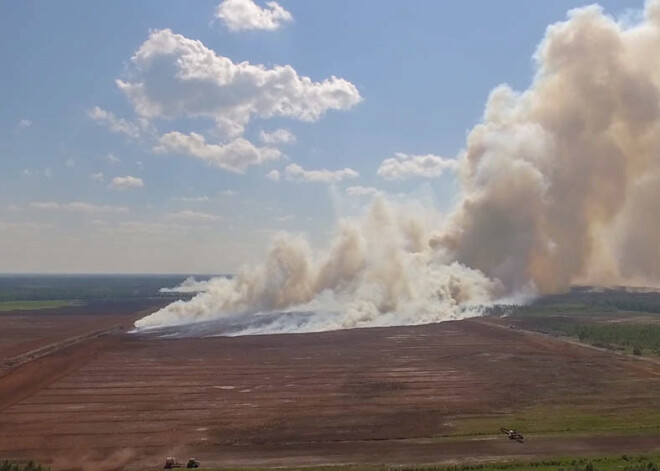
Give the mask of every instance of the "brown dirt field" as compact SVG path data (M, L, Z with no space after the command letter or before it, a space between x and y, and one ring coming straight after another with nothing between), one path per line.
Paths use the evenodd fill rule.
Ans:
M46 369L63 372L35 388L34 394L16 396L9 407L0 408L0 458L39 458L59 469L75 467L85 460L87 468L157 468L166 455L195 456L206 466L280 466L359 463L382 464L436 463L460 460L648 452L660 451L659 436L531 436L522 444L499 437L465 437L439 441L431 437L453 434L463 421L483 417L502 416L502 426L511 412L534 407L573 407L580 411L624 414L642 409L660 410L660 367L586 348L556 339L490 324L480 319L423 326L362 329L314 334L192 339L165 339L124 334L100 337L28 363L13 371L38 380ZM69 369L45 364L59 361Z
M0 411L35 393L89 361L100 349L108 344L109 338L105 334L103 339L93 338L110 328L123 329L131 328L134 320L162 305L162 301L146 300L137 300L128 302L98 301L82 306L73 306L41 311L2 312L0 316Z
M95 330L108 328L114 325L131 326L136 316L136 312L147 310L151 311L156 306L162 305L164 301L156 300L136 300L134 301L93 301L87 304L79 306L69 306L45 310L29 310L0 312L0 324L1 328L0 343L0 376L2 372L2 360L15 356Z
M26 363L20 367L8 369L4 376L0 377L0 410L3 410L18 402L47 387L52 383L77 369L89 361L104 347L108 345L109 337L106 335L101 338L96 338L66 347L57 352Z

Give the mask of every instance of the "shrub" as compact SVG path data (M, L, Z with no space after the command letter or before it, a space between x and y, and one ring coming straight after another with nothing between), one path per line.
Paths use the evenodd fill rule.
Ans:
M658 466L654 463L650 461L646 463L638 463L624 468L624 471L659 471Z
M12 461L0 461L0 471L50 471L50 468L46 467L32 461L30 461L27 463L20 463Z

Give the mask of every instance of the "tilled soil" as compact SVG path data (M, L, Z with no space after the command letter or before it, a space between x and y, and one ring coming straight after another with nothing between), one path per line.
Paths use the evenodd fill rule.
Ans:
M12 357L95 330L106 328L115 325L130 327L138 312L143 311L151 312L166 301L148 299L146 300L114 301L94 301L78 306L68 306L44 310L28 310L0 312L0 360ZM0 361L0 376L2 366Z
M463 437L448 441L430 438L453 434L462 420L501 414L504 426L509 412L539 405L614 410L660 409L660 367L553 339L474 319L423 326L362 329L311 334L192 339L167 339L127 334L98 337L25 364L10 373L34 379L35 386L26 394L2 386L10 376L0 379L0 458L37 458L51 463L56 469L79 467L157 468L168 454L184 459L193 454L207 466L278 466L357 463L400 464L580 454L609 454L660 451L660 438L627 436L531 437L524 443L509 442L505 437Z

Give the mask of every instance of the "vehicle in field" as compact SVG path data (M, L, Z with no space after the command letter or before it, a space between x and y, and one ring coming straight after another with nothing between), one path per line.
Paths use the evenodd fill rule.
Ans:
M502 427L501 426L500 431L506 435L507 435L510 440L515 440L521 443L524 439L523 435L514 429L509 429Z
M183 468L183 464L178 462L175 457L167 457L165 462L164 469ZM199 468L199 462L193 458L190 458L186 464L184 468Z

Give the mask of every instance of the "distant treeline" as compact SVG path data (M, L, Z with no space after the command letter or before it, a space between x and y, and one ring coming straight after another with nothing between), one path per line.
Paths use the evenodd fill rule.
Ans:
M160 293L160 289L164 287L175 287L182 283L186 277L178 275L158 276L127 276L95 275L85 276L81 275L53 276L6 276L0 276L0 301L47 300L104 300L161 297L165 299L187 297L176 293ZM196 279L204 279L209 277L199 277Z
M609 302L608 304L615 307L619 310L636 311L655 313L660 313L660 303L656 303L648 300L630 298L632 299L616 299Z
M526 328L562 334L577 338L581 341L591 343L598 346L612 348L617 346L631 348L637 354L641 354L645 350L660 354L660 324L634 323L622 323L584 322L571 318L560 316L547 317L531 317L525 318L522 325Z
M573 308L579 308L593 310L621 310L660 313L660 292L648 290L628 290L623 288L596 289L584 287L575 287L568 293L543 296L533 302L532 306L569 306Z

